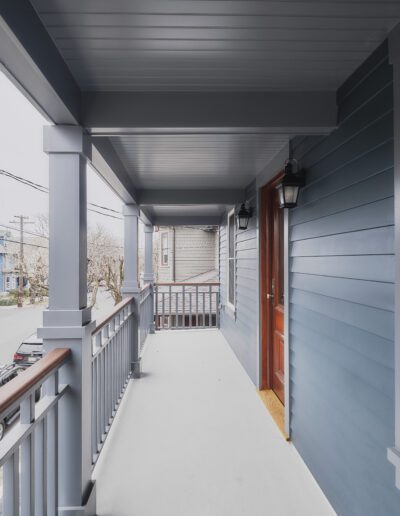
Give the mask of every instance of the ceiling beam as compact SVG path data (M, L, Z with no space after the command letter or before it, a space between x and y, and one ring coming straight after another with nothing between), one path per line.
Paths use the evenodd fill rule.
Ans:
M193 225L202 226L208 226L213 225L218 226L221 222L221 215L199 216L184 215L168 216L157 216L157 215L153 217L153 224L156 226L195 226Z
M99 174L117 195L126 203L139 203L139 197L134 185L127 171L110 141L105 138L94 139L96 140L91 139L93 145L92 154L92 164Z
M337 119L336 96L334 92L217 92L191 93L187 92L165 93L112 93L84 92L82 98L82 122L92 135L104 135L149 132L185 132L192 130L196 132L205 132L245 130L259 132L268 132L290 134L323 134L331 132L336 125Z
M239 189L227 189L225 190L142 190L138 192L139 196L139 204L142 206L185 205L209 205L213 204L228 205L233 205L244 202L246 199L245 190Z
M15 84L51 122L58 124L76 124L80 122L81 92L70 71L29 0L0 0L0 66Z

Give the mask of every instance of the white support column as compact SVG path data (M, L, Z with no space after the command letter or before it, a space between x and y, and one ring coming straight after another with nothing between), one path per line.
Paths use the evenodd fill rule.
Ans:
M131 370L134 378L140 378L139 338L140 314L139 306L140 300L140 291L138 281L138 226L140 211L138 206L134 204L130 204L123 207L124 223L124 278L122 292L124 297L133 296L134 300L133 337L131 351Z
M154 283L153 262L153 225L144 225L145 241L145 251L144 268L143 281L146 283Z
M395 230L395 315L395 357L395 435L395 446L388 449L388 460L395 466L396 476L396 486L400 490L400 318L398 314L400 303L400 24L393 31L389 39L390 62L393 66L394 109L394 196L395 214L394 218Z
M49 210L50 242L49 267L49 308L44 312L43 325L37 332L43 339L45 351L60 347L69 347L72 352L72 359L60 370L60 383L69 384L70 388L60 401L58 411L58 456L59 472L58 483L59 503L58 515L68 515L95 514L95 490L91 480L91 360L92 356L91 335L95 324L91 320L91 309L87 307L87 221L85 139L81 126L46 126L44 130L44 151L49 154L50 181Z

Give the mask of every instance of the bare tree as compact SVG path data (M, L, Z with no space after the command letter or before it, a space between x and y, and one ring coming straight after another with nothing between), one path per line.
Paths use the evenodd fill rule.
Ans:
M114 300L115 304L118 304L122 299L122 287L124 275L124 261L122 257L113 258L109 257L105 259L105 284L107 289L110 293Z
M90 305L95 305L99 288L103 286L109 291L114 300L115 304L121 301L122 297L121 291L123 278L123 259L121 255L121 248L117 239L105 230L102 226L98 225L94 230L90 231L88 239L88 289L90 293Z

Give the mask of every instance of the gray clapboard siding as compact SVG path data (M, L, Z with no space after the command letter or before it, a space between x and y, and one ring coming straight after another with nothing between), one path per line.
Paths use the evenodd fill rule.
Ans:
M302 191L302 206L314 201L322 198L371 176L389 169L393 167L393 141L392 139L372 149L369 153L358 158L352 162L335 170L333 174L319 178L320 180L313 183L308 183ZM291 219L293 224L293 217L302 210L293 210Z
M221 300L222 307L220 324L221 330L241 363L254 383L258 384L258 248L257 215L256 190L254 181L247 190L246 197L254 209L254 216L250 219L248 229L244 231L236 231L235 245L236 267L236 313L234 314L226 307L227 295L227 279L226 275L227 263L227 244L226 217L224 217L220 232L220 266Z
M325 139L296 138L293 143L294 154L307 171L307 184L301 193L298 207L290 213L290 342L291 432L293 442L338 513L347 516L392 516L400 514L400 493L395 487L393 466L386 460L386 448L394 444L394 240L392 70L388 62L386 42L368 59L338 91L339 128Z
M379 228L353 232L343 233L331 236L294 241L291 245L291 257L297 257L314 256L379 255L394 254L394 230L393 225Z

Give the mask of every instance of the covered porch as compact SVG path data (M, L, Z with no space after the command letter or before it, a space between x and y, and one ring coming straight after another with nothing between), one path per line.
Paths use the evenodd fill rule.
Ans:
M27 515L249 516L324 515L333 512L324 495L341 516L397 516L400 497L400 319L396 314L400 300L400 240L398 228L400 207L400 3L391 1L280 1L84 0L4 0L0 6L0 63L5 72L47 118L42 147L49 156L50 294L40 330L46 356L0 391L0 417L20 409L20 419L0 444L0 463L4 471L4 516ZM87 162L121 199L124 229L123 301L103 320L95 322L87 302ZM219 283L213 286L155 285L153 268L153 233L156 226L219 226ZM286 442L259 399L256 389L279 390L285 419ZM295 164L304 179L298 203L277 205L277 188ZM138 261L139 221L145 228L144 274L140 279ZM243 203L250 214L245 230L236 222ZM37 389L42 388L42 398L35 404Z
M276 515L287 516L298 514L312 516L327 516L335 513L293 446L287 443L261 401L256 390L219 330L208 330L187 330L158 332L147 339L142 359L142 376L140 380L130 382L110 433L94 471L97 488L97 515L102 516L119 516L137 514L143 516L162 514L178 516L240 516L247 514L254 516Z

